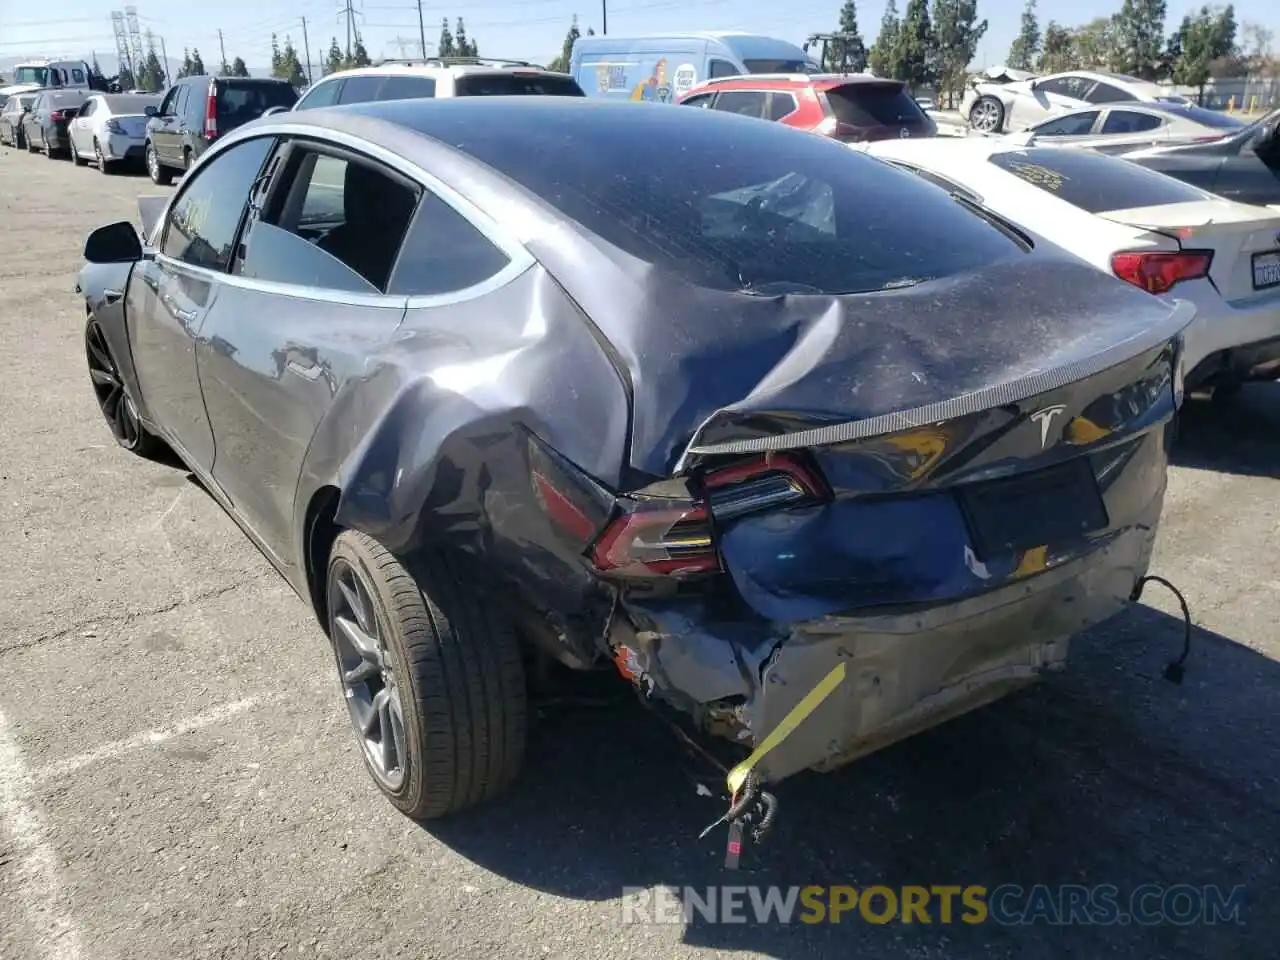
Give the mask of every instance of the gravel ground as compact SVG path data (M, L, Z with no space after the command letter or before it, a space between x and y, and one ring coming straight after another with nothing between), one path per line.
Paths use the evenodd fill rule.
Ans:
M1185 412L1154 569L1185 590L1197 625L1188 676L1181 688L1159 678L1182 639L1174 603L1151 587L1144 603L1076 642L1071 670L1047 683L830 775L801 776L780 788L781 822L768 847L736 877L721 873L722 837L697 843L697 831L720 812L720 802L700 796L674 740L631 707L555 714L537 727L530 769L508 801L452 823L422 828L392 812L362 769L321 634L304 607L207 496L179 471L139 461L115 449L90 393L82 349L83 310L72 289L85 231L114 218L135 218L137 194L159 191L140 176L110 176L0 148L0 202L5 272L0 312L0 538L10 555L0 574L0 956L7 960L316 957L837 957L1275 957L1280 913L1268 897L1280 884L1278 590L1280 384L1253 385L1226 411L1194 399ZM789 924L621 924L622 887L726 882L817 884L1112 884L1127 892L1145 883L1246 886L1241 924L1139 925Z

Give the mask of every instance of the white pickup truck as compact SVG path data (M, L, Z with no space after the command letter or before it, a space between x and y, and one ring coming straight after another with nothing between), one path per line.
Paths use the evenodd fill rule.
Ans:
M82 60L34 60L21 63L13 68L11 83L0 88L0 106L12 95L48 88L75 89L93 89L90 64Z

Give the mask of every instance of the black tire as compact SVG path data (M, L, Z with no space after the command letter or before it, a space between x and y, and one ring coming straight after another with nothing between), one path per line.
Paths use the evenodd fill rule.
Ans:
M15 149L25 149L26 145L25 138L20 128L14 130L14 143Z
M1218 405L1226 405L1235 400L1242 393L1243 385L1240 381L1227 381L1214 386L1211 395L1211 403Z
M29 153L36 153L40 152L40 147L28 140L27 143L27 149Z
M114 438L119 446L145 459L169 462L172 456L167 444L148 430L138 417L136 403L130 395L105 334L94 317L87 318L85 330L85 348L91 383L101 411Z
M145 146L146 156L146 164L149 176L156 185L163 186L171 185L173 177L173 172L160 163L151 142L148 141Z
M80 155L78 150L72 141L70 151L71 159L76 166L83 167L88 164L88 160Z
M99 172L102 174L107 175L114 173L116 169L116 162L107 160L102 156L100 144L95 137L94 146L95 158Z
M406 566L369 535L345 530L334 542L326 574L328 594L327 624L364 763L380 790L405 816L421 821L441 818L491 800L505 790L524 769L529 699L520 647L511 622L462 573L456 560L438 552L424 552ZM371 600L372 616L386 652L405 734L399 786L389 785L359 727L352 690L347 685L338 619L345 603L339 580L353 573L362 578Z
M971 128L986 133L999 134L1003 129L1005 121L1005 110L1003 104L995 97L988 95L983 95L978 98L970 109L969 120ZM979 121L975 122L975 114L979 116ZM982 119L989 116L990 120Z

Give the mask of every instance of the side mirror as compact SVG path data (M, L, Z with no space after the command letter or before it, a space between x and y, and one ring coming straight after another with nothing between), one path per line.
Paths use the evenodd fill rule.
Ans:
M1036 78L1028 80L1028 85L1029 89L1034 90L1039 86L1040 80Z
M126 221L120 221L96 229L89 234L84 247L84 257L86 261L97 264L112 263L128 263L140 261L143 254L142 245L136 230L132 224Z
M158 113L158 108L153 105L148 105L144 107L144 115L148 117L156 116Z

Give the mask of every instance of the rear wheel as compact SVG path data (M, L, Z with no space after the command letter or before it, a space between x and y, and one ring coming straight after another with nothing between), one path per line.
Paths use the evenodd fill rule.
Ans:
M91 316L86 325L85 337L87 362L94 391L101 411L118 444L127 450L147 459L161 459L167 451L166 444L143 427L135 404L126 387L104 332L96 320Z
M73 139L70 146L71 156L73 161L76 166L86 166L88 162L88 159L81 156Z
M969 121L972 128L977 131L987 133L997 133L1002 130L1005 118L1005 112L1003 104L997 99L989 95L984 95L977 99L970 110Z
M512 625L492 602L486 602L452 562L441 553L425 553L406 566L370 536L345 530L334 542L326 577L328 628L351 721L366 767L381 791L399 811L416 820L438 819L484 802L503 792L523 768L526 748L527 696L521 653Z
M101 149L100 144L95 137L94 144L94 154L96 163L100 173L105 174L110 174L114 172L115 168L115 162L104 159Z
M14 143L15 149L24 149L26 146L26 141L22 129L19 127L14 129Z
M161 186L169 186L172 181L172 173L161 164L152 143L148 142L145 148L146 166L152 182Z

